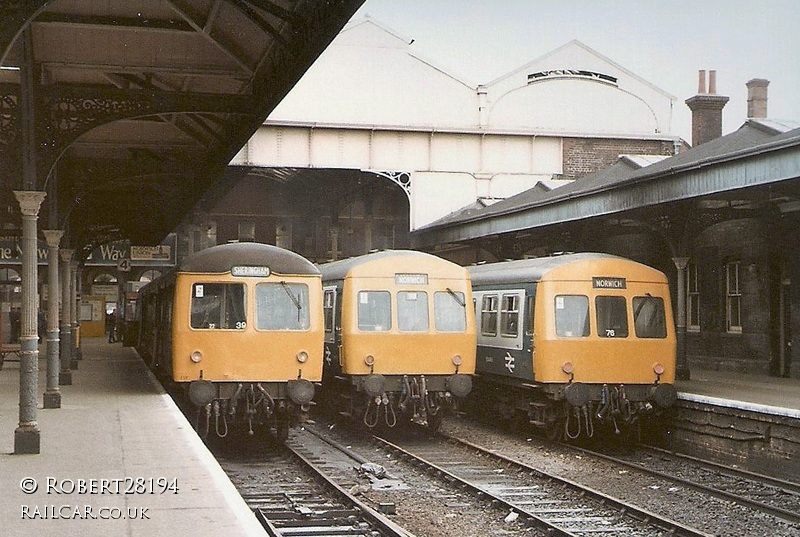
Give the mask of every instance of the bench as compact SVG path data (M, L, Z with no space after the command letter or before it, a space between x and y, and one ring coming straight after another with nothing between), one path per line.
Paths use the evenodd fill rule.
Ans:
M0 343L0 370L1 370L7 355L12 355L16 356L16 359L9 359L9 361L19 361L20 357L21 349L21 345L18 343Z

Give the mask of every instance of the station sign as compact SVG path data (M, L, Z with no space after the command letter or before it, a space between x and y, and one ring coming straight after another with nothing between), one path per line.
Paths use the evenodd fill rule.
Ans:
M116 241L101 245L92 252L85 262L85 266L113 266L123 271L138 266L174 266L176 262L177 238L176 234L170 234L164 242L155 246L145 246L131 245L129 241Z
M22 240L20 236L0 236L0 265L21 265L22 261ZM37 265L46 265L48 262L48 248L46 242L39 240L37 243Z

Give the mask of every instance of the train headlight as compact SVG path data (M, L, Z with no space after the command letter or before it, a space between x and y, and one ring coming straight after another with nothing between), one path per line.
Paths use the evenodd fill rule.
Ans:
M656 375L661 376L665 371L665 367L660 363L656 363L653 367L653 371L654 371Z
M308 353L305 351L299 351L296 357L298 362L303 363L307 362L308 357Z
M201 351L197 350L195 350L190 355L191 362L198 363L202 360L202 355Z
M364 360L366 365L371 367L374 365L375 359L373 355L367 355Z
M570 362L565 362L562 366L562 371L567 374L572 374L574 370L573 364Z
M460 366L462 363L462 357L459 355L455 355L452 359L453 364L457 366Z

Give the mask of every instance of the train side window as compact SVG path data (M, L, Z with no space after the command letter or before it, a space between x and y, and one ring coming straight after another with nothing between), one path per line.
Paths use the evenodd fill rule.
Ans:
M275 283L260 283L256 285L256 330L308 330L310 325L309 306L309 293L307 284L293 283L281 282Z
M482 300L481 323L481 332L483 336L497 336L498 305L498 299L497 295L484 295Z
M197 329L246 329L245 301L244 284L196 283L192 287L191 310L191 327Z
M391 317L391 294L387 291L360 291L358 294L358 329L362 331L390 331L392 326Z
M334 311L335 289L326 289L324 292L323 308L324 312L324 326L325 332L332 332L334 327Z
M555 298L555 326L557 335L563 337L588 337L590 333L589 316L589 301L587 296L581 295L557 295Z
M513 294L504 294L502 297L502 303L500 321L501 331L501 335L505 337L517 337L519 326L519 311L520 299L519 295Z
M445 292L437 291L434 295L434 305L435 327L437 331L444 332L464 332L466 329L466 306L464 293L449 290Z
M666 338L666 320L664 302L662 297L644 296L637 296L633 298L633 307L634 325L636 337L641 338Z
M397 305L398 325L399 331L412 332L420 332L429 330L429 315L428 294L424 291L398 291L397 296Z
M628 336L628 331L627 308L625 297L619 296L596 296L595 301L598 336L606 338L623 338Z

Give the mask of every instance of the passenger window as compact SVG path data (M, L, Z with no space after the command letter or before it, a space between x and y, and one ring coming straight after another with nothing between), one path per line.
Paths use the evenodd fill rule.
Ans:
M436 292L434 296L434 304L435 326L436 330L442 332L464 332L466 329L466 306L464 293L451 291L449 288L447 292Z
M261 330L306 330L310 327L309 304L309 293L307 284L280 282L276 283L259 283L256 287L256 329Z
M579 295L557 295L555 298L555 319L556 335L563 337L588 337L590 333L589 318L589 302L587 296Z
M325 290L324 295L323 303L324 319L324 328L326 332L333 332L334 304L334 290Z
M624 297L620 296L598 296L595 300L598 336L606 338L623 338L628 336L627 312L626 301Z
M358 294L358 328L362 331L387 331L391 330L391 299L389 291L360 291Z
M484 295L482 301L481 324L482 336L497 336L497 324L498 316L497 305L498 299L497 295Z
M191 308L191 328L200 329L237 329L242 330L246 328L246 310L244 286L243 284L195 283L192 287Z
M517 337L519 325L519 295L503 295L502 299L501 320L501 335L505 337Z
M398 325L399 331L428 331L429 327L429 314L428 297L427 292L421 291L399 291L397 294L397 305Z
M666 338L666 320L664 302L662 298L648 295L633 297L633 308L635 333L638 338Z

